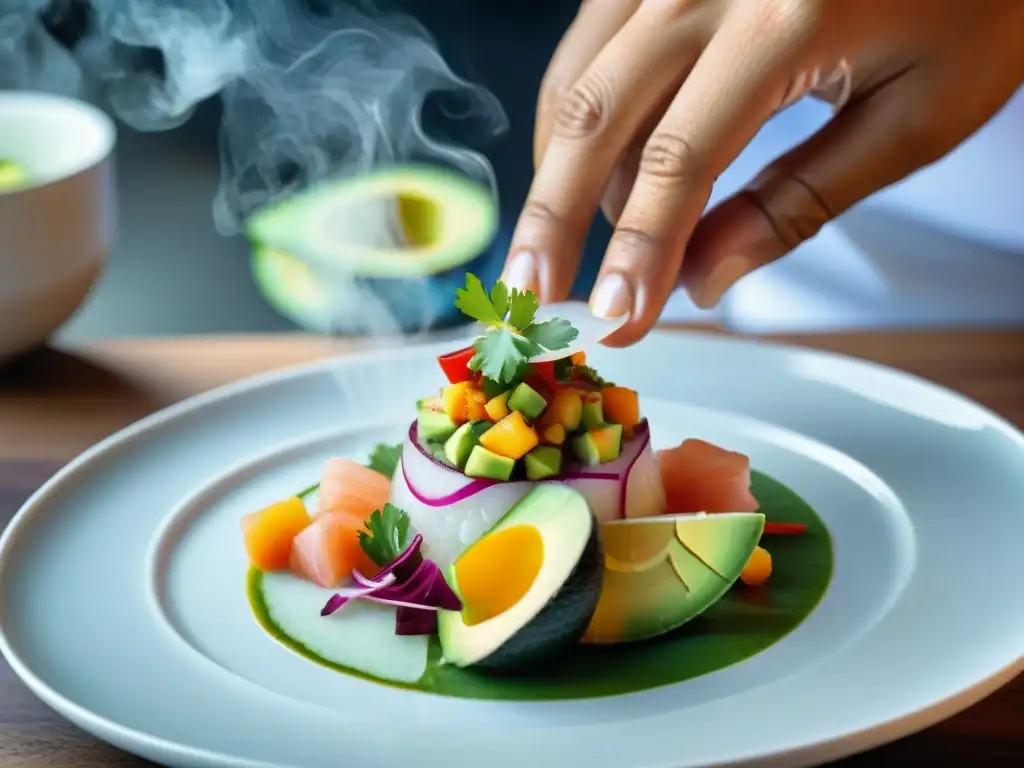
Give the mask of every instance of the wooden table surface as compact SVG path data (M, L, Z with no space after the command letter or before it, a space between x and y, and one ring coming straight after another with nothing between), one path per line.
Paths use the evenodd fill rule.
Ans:
M263 371L345 352L359 346L356 342L287 335L266 337L195 337L175 339L116 340L80 348L46 349L0 369L0 527L6 524L22 502L65 462L99 439L153 411L194 394ZM1024 426L1024 329L1018 330L887 332L771 337L780 341L846 353L897 367L934 380L981 402L1017 425ZM1024 755L1024 675L969 710L926 731L835 765L854 766L888 758L894 764L952 764L1013 765ZM28 692L5 663L0 659L0 768L119 768L149 764L107 746L65 722Z

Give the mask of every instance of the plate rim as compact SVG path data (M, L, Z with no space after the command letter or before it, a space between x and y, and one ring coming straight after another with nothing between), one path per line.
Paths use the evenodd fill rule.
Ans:
M455 339L434 340L367 348L283 366L220 385L168 405L121 428L74 456L22 504L0 535L0 572L10 557L9 546L48 495L95 458L153 428L192 411L250 391L319 372L362 364L380 364L397 356L423 356L442 351ZM916 733L960 713L1000 689L1024 671L1024 651L1018 657L965 688L897 717L814 741L806 741L770 751L755 751L707 765L712 766L754 765L764 761L791 757L796 765L810 765L866 751ZM5 628L0 622L0 651L22 683L45 703L74 724L129 752L141 746L171 756L234 768L302 768L297 764L272 763L195 747L125 725L95 713L68 698L42 680L10 646ZM802 355L829 362L858 366L923 387L972 408L1024 451L1024 431L990 408L950 388L914 373L843 353L809 347L794 343L720 335L701 331L657 329L648 336L772 353L783 356ZM670 768L674 762L657 768Z

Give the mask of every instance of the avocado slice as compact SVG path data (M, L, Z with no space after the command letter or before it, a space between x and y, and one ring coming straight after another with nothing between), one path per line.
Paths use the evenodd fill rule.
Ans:
M523 457L526 477L531 481L538 481L559 475L561 471L563 456L561 450L557 447L541 445L534 448Z
M465 467L472 451L479 444L478 435L473 432L474 423L467 422L460 426L445 442L444 451L447 461L453 465L461 469Z
M583 643L608 644L645 640L674 630L702 613L721 598L735 583L761 538L765 519L762 513L722 513L710 515L667 515L611 521L600 526L606 556L601 598L583 638Z
M547 406L547 400L525 382L519 384L512 392L507 404L510 409L521 413L529 420L533 420L540 416Z
M324 618L320 615L321 607L336 590L323 588L289 572L261 572L253 570L249 577L249 594L259 623L278 641L303 656L396 683L410 685L420 680L428 669L430 638L426 636L395 635L396 608L357 600L335 615Z
M28 184L28 178L27 174L21 166L10 160L0 158L0 192L12 191L20 188Z
M603 573L599 529L585 497L565 484L549 483L535 486L489 531L454 561L446 577L464 604L463 611L438 611L438 630L444 661L459 667L473 666L510 672L528 670L548 662L578 642L590 621L601 591Z
M463 469L466 476L471 477L506 481L510 478L515 466L515 460L507 457L501 456L487 449L480 445L476 445L471 451Z
M440 167L413 165L393 168L328 182L257 211L246 223L246 234L262 253L291 254L309 265L343 270L345 274L358 277L399 278L422 277L442 273L469 262L485 250L497 231L497 209L489 190L468 177ZM318 301L330 300L327 288L320 286Z
M417 425L417 434L421 441L443 441L449 438L456 431L457 426L445 413L431 410L422 410L418 412Z

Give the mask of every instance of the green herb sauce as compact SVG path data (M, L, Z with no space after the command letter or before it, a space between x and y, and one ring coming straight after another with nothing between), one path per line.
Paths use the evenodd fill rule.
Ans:
M830 534L813 509L788 487L761 473L752 472L752 489L767 520L808 525L804 534L766 536L761 543L772 555L773 572L767 584L751 588L739 582L722 598L701 615L675 631L651 640L614 646L578 646L535 676L497 676L441 664L439 643L433 640L427 672L416 685L398 686L321 659L275 627L261 597L259 570L249 571L247 593L259 624L278 641L305 658L331 669L384 684L448 696L473 699L540 700L589 698L630 693L688 680L736 664L768 648L792 631L812 612L826 592L834 566Z

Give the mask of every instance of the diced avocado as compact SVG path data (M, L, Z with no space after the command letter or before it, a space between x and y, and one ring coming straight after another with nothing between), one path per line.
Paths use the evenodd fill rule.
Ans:
M645 640L674 630L702 613L721 598L737 580L760 540L764 525L764 516L759 513L720 513L708 515L664 515L618 520L603 524L601 528L605 557L605 570L601 597L583 639L583 643L608 644Z
M479 444L478 437L473 431L473 423L464 423L445 442L444 451L447 461L451 464L461 469L465 467L473 448Z
M479 437L493 426L489 421L475 421L474 422L470 422L471 430L474 436L479 439Z
M519 384L513 391L508 400L508 407L512 410L520 412L529 420L533 420L540 416L547 406L547 401L535 390L524 382Z
M458 667L477 667L508 672L526 672L537 668L576 646L589 623L599 599L604 571L598 526L585 497L573 488L556 482L536 485L487 533L460 555L446 573L446 579L463 602L463 611L438 611L438 633L444 661Z
M418 437L424 441L444 441L456 431L457 426L445 413L429 410L421 410L418 415L417 426Z
M588 430L598 427L604 426L605 422L603 411L603 399L599 393L588 393L583 399L581 421L584 428Z
M27 175L22 167L12 161L0 158L0 192L12 191L26 185L28 181Z
M537 446L523 457L527 480L538 481L559 475L562 468L562 451L552 446Z
M600 463L607 463L615 460L620 456L623 428L621 424L611 424L588 431L598 451Z
M621 451L622 425L607 425L589 430L573 439L573 450L580 462L588 466L592 466L613 461L619 457Z
M573 439L572 445L573 451L578 460L585 465L590 466L594 466L600 463L600 455L597 446L589 432L586 432Z
M487 449L480 445L476 445L471 452L463 470L468 477L491 479L501 481L507 481L510 477L515 466L515 460L501 456Z

